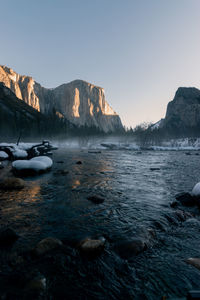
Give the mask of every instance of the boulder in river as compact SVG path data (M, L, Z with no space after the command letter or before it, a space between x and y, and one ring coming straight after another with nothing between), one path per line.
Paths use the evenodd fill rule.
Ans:
M127 241L121 242L115 246L116 251L120 256L121 257L126 259L139 254L146 250L147 249L147 245L143 239L141 238L135 238L130 241Z
M157 171L161 169L157 167L156 167L151 167L150 170L153 171Z
M189 258L186 260L186 264L187 263L195 267L200 270L200 258Z
M3 245L13 244L19 237L19 236L14 230L10 228L7 228L0 231L0 245L5 246Z
M177 201L179 201L182 205L187 206L194 206L196 203L194 198L190 193L184 192L182 193L176 194L176 196L175 196Z
M44 239L39 242L34 249L34 253L38 256L44 255L45 253L63 245L63 244L59 239L51 237L48 237Z
M25 184L24 180L23 180L19 178L11 177L7 177L9 178L5 178L0 184L0 189L7 190L18 190L23 189Z
M170 203L170 207L174 208L178 206L179 202L177 201L173 201Z
M95 255L101 253L101 252L104 248L105 244L105 238L96 239L92 239L88 238L84 240L80 243L80 244L79 248L82 253L90 256L91 255Z
M82 161L77 161L76 164L78 164L78 165L82 164Z
M104 198L100 197L102 196L94 195L90 195L92 196L88 196L87 199L92 202L96 204L100 204L104 202Z
M24 293L25 292L30 298L31 299L42 299L37 297L39 296L43 296L46 290L47 286L46 279L42 274L38 274L36 277L29 281L25 287ZM42 298L43 300L43 297Z

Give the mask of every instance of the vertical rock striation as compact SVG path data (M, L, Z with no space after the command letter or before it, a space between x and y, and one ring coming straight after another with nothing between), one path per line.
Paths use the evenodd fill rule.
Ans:
M75 80L67 84L61 85L54 89L48 89L43 87L38 83L34 81L32 77L26 76L22 76L13 71L12 69L5 66L0 66L0 82L3 82L7 87L13 91L18 98L22 100L35 109L47 115L54 113L61 118L65 118L72 123L78 126L82 126L95 127L105 132L112 132L122 130L123 128L120 118L109 105L106 100L103 88L101 88L87 82L80 80Z

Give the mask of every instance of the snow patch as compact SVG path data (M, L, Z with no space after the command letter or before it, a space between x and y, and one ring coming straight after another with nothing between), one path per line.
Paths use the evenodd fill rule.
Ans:
M8 154L6 152L2 151L0 151L0 160L3 160L8 158Z
M12 152L12 153L15 159L16 158L26 158L28 155L26 151L24 150L17 149Z
M12 166L15 170L20 171L31 170L36 172L43 172L51 168L53 164L52 160L48 157L44 156L37 156L39 157L35 157L29 160L17 160L12 163Z

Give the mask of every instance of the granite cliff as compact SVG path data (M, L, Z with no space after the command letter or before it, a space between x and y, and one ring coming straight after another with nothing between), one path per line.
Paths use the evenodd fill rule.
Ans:
M120 118L109 105L106 100L103 88L101 88L87 82L80 80L76 80L66 84L63 84L53 89L48 89L43 87L38 83L34 81L32 77L26 76L22 76L13 71L12 69L5 66L0 66L0 82L2 82L20 99L38 111L46 115L56 114L59 118L63 118L77 126L82 126L95 127L105 132L112 132L124 129L123 128Z
M163 130L170 135L177 136L175 137L184 136L191 136L199 134L200 126L200 92L197 88L191 87L180 87L176 92L173 100L168 103L165 118L161 120L152 126L152 129L158 129Z
M0 140L19 137L20 134L24 137L52 137L56 135L63 136L68 133L71 128L73 128L70 122L62 120L57 116L55 115L48 116L43 114L30 106L23 101L16 97L15 93L12 92L11 89L7 88L4 83L0 82Z
M193 127L200 126L200 91L196 88L190 88L180 87L177 91L174 98L171 102L168 103L166 115L163 124L164 127L185 127L183 128L189 127Z

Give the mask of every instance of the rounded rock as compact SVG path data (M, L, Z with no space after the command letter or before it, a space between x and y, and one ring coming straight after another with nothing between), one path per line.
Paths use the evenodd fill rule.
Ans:
M36 246L34 250L34 253L38 256L45 254L45 253L54 249L63 245L61 241L59 239L51 237L48 237L44 239L39 242Z
M19 178L11 177L12 178L7 178L3 180L0 184L0 189L7 190L19 190L24 188L25 184L24 180L23 180Z

